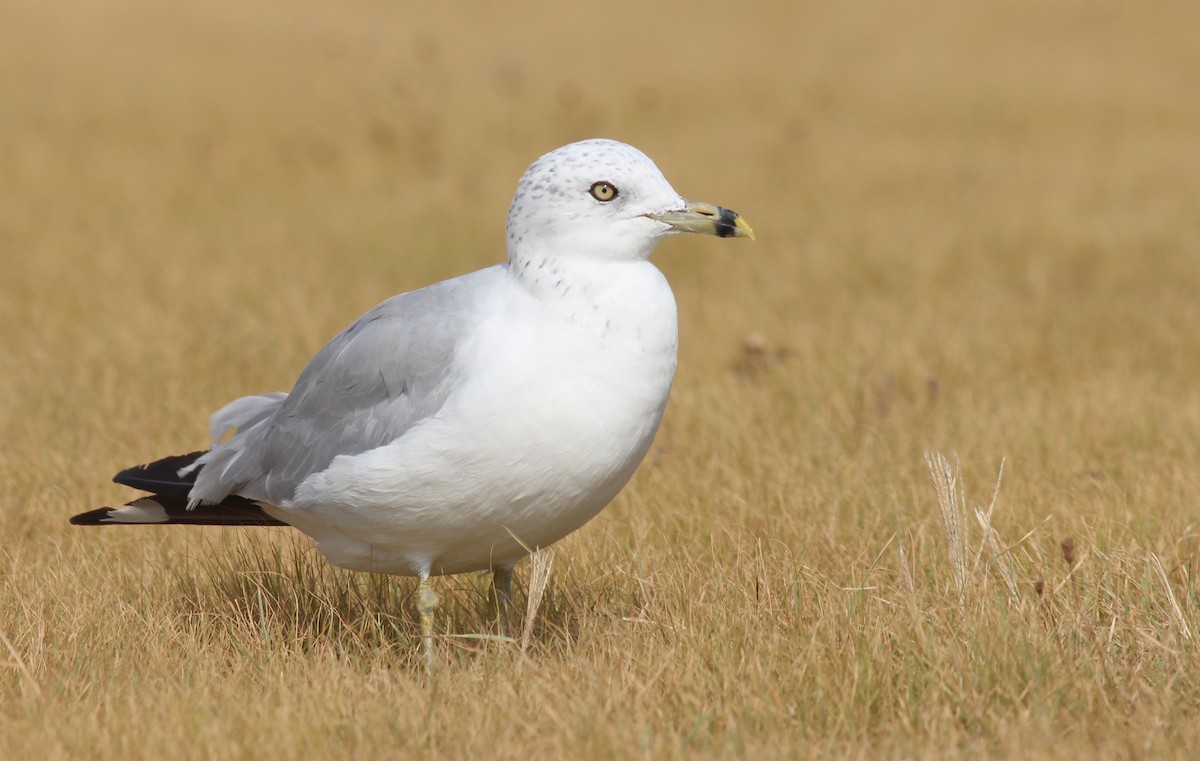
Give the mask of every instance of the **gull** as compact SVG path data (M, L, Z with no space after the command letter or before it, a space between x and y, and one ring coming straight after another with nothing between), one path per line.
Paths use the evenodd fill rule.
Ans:
M510 604L513 566L533 548L546 547L584 525L617 495L646 455L662 419L677 363L677 312L673 291L649 257L663 237L680 232L754 238L751 227L730 209L681 198L646 154L624 143L595 138L565 146L538 158L521 177L507 217L507 262L390 298L365 313L327 343L301 372L291 391L239 397L210 416L211 448L122 470L113 481L150 493L119 508L99 508L70 518L77 525L184 524L292 526L311 537L328 562L350 570L419 577L417 600L427 670L433 664L433 622L438 599L429 582L432 576L491 570L495 597L503 608Z

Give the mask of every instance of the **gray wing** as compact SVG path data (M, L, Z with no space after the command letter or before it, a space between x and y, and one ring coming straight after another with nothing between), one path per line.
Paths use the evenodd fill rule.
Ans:
M232 421L238 425L238 433L224 444L218 444L196 464L203 465L190 496L191 503L219 501L231 493L276 504L289 500L303 479L326 468L338 455L355 455L394 441L419 421L436 413L452 390L455 352L478 320L478 293L495 285L503 269L494 267L388 299L366 313L323 347L303 370L290 394L258 397L262 402L235 401L225 410L244 404L221 426L223 410L214 415L213 434L223 434ZM246 404L258 405L247 413Z

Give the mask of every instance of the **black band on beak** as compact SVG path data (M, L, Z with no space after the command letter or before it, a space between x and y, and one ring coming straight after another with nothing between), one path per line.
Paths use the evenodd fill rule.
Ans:
M718 207L719 211L715 234L719 237L733 237L737 235L736 221L739 217L736 213L723 207Z

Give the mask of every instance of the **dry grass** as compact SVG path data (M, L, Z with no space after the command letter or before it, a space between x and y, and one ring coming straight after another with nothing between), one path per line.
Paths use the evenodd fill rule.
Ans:
M58 5L9 0L0 5L0 587L0 756L5 758L640 757L1200 757L1197 516L1200 503L1200 56L1195 3L762 4L653 9L634 3L418 10L383 3L79 2ZM71 530L68 514L126 496L106 479L121 466L204 444L206 414L233 395L283 388L325 338L382 297L499 260L506 201L522 168L544 149L596 134L628 140L651 153L682 193L736 207L756 226L759 244L672 240L657 255L680 300L683 348L677 386L658 444L632 484L596 522L560 544L536 605L501 639L480 578L442 580L444 662L434 685L421 674L412 582L342 573L325 565L293 534L209 529ZM518 609L528 600L528 564L517 578ZM947 539L938 494L957 528Z

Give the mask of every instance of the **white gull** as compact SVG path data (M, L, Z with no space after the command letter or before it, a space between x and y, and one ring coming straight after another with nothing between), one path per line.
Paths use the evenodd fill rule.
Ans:
M507 602L513 565L532 548L545 547L584 525L617 495L645 456L660 423L677 363L677 316L673 293L649 257L663 236L681 232L753 237L750 227L729 209L682 199L648 157L629 145L609 140L586 140L554 150L535 161L522 176L508 214L508 262L388 299L362 316L318 351L289 392L239 398L212 415L211 449L124 470L114 480L152 493L121 508L100 508L71 519L83 525L154 523L291 525L312 537L329 562L349 569L420 577L419 598L427 664L432 657L432 616L437 601L428 577L490 568L500 597Z

